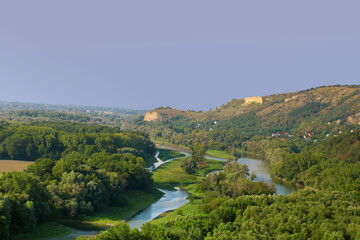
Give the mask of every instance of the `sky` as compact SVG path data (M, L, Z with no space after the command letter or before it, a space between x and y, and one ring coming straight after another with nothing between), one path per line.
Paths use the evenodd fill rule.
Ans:
M217 107L233 99L296 91L319 86L341 84L360 84L360 1L306 0L302 1L276 0L242 1L184 0L180 1L158 0L144 1L44 0L0 1L0 101L12 101L57 104L67 104L105 106L139 109L150 109L160 106L168 106L185 110L206 110Z

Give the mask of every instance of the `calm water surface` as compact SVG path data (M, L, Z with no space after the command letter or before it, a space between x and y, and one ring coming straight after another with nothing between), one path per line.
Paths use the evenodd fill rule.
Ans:
M155 218L161 214L170 210L173 210L180 207L186 203L189 202L188 197L189 196L187 192L183 191L176 187L176 191L171 191L160 189L158 189L166 194L163 197L155 203L146 208L127 221L127 222L131 228L140 228L142 224L147 222Z
M255 173L257 177L254 181L258 181L256 182L262 181L268 183L272 183L274 184L276 189L277 189L277 194L283 195L287 195L297 189L295 187L276 180L271 177L271 174L269 166L262 160L243 158L239 158L237 161L240 163L245 164L247 165L249 169L249 173L255 172Z

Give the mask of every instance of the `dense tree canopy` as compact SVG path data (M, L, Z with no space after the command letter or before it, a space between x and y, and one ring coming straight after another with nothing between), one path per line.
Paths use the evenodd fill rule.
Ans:
M68 125L63 123L53 123L46 126L36 126L24 125L19 127L9 124L4 126L0 132L0 152L2 158L37 160L24 171L20 172L11 172L0 175L0 239L8 239L12 234L30 231L39 223L57 215L70 216L76 216L84 214L90 214L108 205L120 205L127 204L123 197L124 191L132 189L146 190L150 188L153 182L151 174L145 167L145 162L142 157L151 156L155 151L154 144L149 140L147 135L136 132L121 132L115 129L100 127L90 127L92 133L83 132L79 129L87 129L87 126L72 124Z
M139 157L148 158L155 154L155 148L153 143L149 140L147 135L142 133L136 132L119 131L114 128L99 126L99 127L83 124L64 123L60 122L58 125L55 123L48 123L43 126L35 126L27 125L18 127L11 125L0 131L0 157L5 158L21 160L35 160L39 158L45 158L58 159L63 156L74 151L84 153L88 156L95 152L105 151L111 153L123 152L125 148L132 149Z

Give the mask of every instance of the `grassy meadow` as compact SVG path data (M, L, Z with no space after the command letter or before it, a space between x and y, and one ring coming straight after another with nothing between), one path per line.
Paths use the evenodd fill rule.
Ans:
M94 213L93 215L84 217L79 220L90 223L99 224L106 224L110 225L115 224L119 222L124 221L138 211L150 205L155 202L163 196L163 192L160 191L154 188L150 191L146 192L140 191L128 191L124 195L128 203L126 206L116 207L111 207L107 208L100 212Z
M162 188L169 189L173 190L175 186L185 186L191 184L197 183L201 178L206 176L207 173L221 169L223 165L223 162L214 160L207 159L203 162L198 163L198 169L195 174L187 174L181 167L181 159L176 159L166 163L160 166L153 171L153 177L155 182L155 186Z
M212 157L227 159L234 159L234 156L230 154L225 152L226 151L212 150L208 150L207 152L206 150L206 155Z
M184 151L189 152L191 151L190 148L182 145L177 145L166 142L166 140L164 139L150 139L159 146L167 147L171 148L175 148ZM234 156L224 151L216 150L207 150L206 152L206 156L219 158L228 159L234 159Z
M14 240L37 240L58 239L62 239L63 236L66 240L65 236L69 235L71 232L68 228L63 225L59 223L53 222L48 222L41 224L37 225L33 231L23 234L18 235L14 237Z
M158 157L163 161L164 161L175 158L183 157L186 155L175 150L165 149L158 148L157 150L159 151L159 155Z
M181 215L198 215L202 214L199 208L201 204L201 198L205 193L205 191L202 191L197 188L197 183L210 172L222 169L224 162L219 161L215 160L206 159L206 161L198 163L198 169L194 175L187 174L181 167L181 159L177 159L170 162L164 164L154 171L154 179L157 186L169 189L172 189L176 186L180 186L184 188L191 194L190 199L189 197L190 202L185 204L179 208L172 211L161 214L158 218L154 219L152 222L156 224L163 224L168 221L176 218Z

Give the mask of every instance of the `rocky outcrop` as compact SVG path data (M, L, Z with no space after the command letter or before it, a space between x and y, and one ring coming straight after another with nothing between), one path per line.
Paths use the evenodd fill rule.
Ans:
M287 102L291 100L295 100L295 99L299 98L299 95L294 95L296 96L293 96L290 98L285 99L285 102Z
M150 111L146 113L144 119L144 121L159 121L163 120L161 114L157 113L159 112L154 111Z
M245 103L243 104L247 104L255 102L256 103L262 104L263 102L263 97L249 97L245 98Z
M349 116L347 119L348 122L352 124L360 124L360 113L358 113L352 116Z

